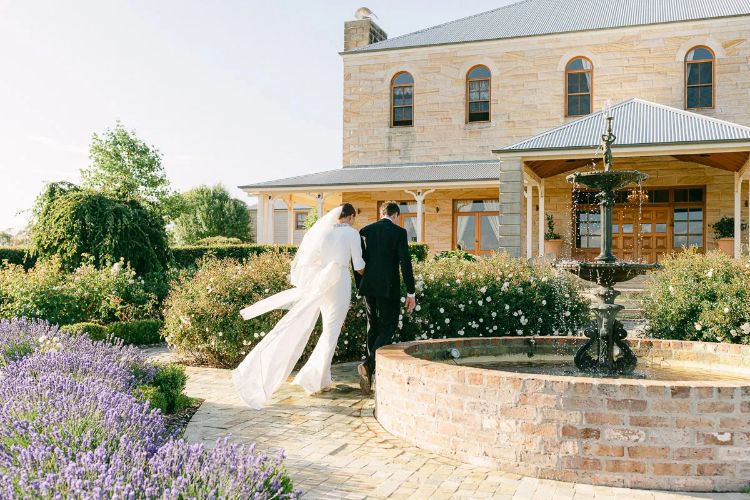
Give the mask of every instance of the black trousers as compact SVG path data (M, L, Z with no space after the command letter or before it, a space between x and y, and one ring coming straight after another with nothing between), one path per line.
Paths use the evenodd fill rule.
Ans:
M367 323L367 356L365 364L369 373L374 375L375 371L375 354L378 348L391 344L397 327L400 308L400 298L394 298L365 296Z

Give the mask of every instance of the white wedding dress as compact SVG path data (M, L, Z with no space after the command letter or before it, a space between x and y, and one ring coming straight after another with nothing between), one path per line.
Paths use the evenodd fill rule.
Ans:
M309 359L292 382L301 386L309 393L317 392L331 385L331 365L340 332L350 306L351 290L350 261L356 271L364 268L359 232L349 225L337 223L341 212L340 206L322 217L306 234L291 266L291 282L294 287L243 309L240 313L247 320L276 309L290 310L255 347L232 373L235 386L242 400L251 408L261 409L274 392L286 381L305 349L318 318L322 314L322 334Z

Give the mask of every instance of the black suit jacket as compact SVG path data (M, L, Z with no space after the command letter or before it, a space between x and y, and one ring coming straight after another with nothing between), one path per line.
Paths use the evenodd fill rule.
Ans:
M407 231L388 219L381 219L359 230L363 241L363 257L366 263L365 274L361 279L358 287L360 296L400 298L401 291L399 267L409 294L415 293L415 283L409 251Z

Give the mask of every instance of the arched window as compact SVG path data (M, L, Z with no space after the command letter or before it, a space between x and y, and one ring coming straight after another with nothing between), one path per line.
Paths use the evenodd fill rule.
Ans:
M400 72L393 77L391 85L391 127L413 126L413 104L414 82L413 77L407 72Z
M491 71L486 67L481 65L473 67L468 73L466 81L467 89L467 122L477 122L490 121L490 113Z
M566 116L579 116L591 114L593 81L593 65L590 60L584 57L576 57L569 62L566 67Z
M688 52L685 62L686 84L686 109L714 108L714 53L707 47L700 46L694 48Z

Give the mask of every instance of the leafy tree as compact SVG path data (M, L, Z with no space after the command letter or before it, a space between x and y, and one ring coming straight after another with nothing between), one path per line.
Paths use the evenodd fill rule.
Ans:
M0 246L7 246L11 245L13 236L8 232L6 231L0 231Z
M98 267L115 264L122 259L140 274L165 269L169 255L163 218L148 205L136 200L120 200L104 194L87 190L70 189L64 193L49 198L41 207L32 231L33 249L42 260L58 255L65 270L74 270L89 259Z
M171 193L170 186L162 165L162 155L154 146L150 146L137 137L134 130L129 131L118 121L113 129L108 129L101 136L95 133L91 140L89 157L92 163L86 168L81 170L83 186L111 197L123 200L135 199L155 204L162 210L164 203L168 203Z
M249 215L247 207L242 201L232 198L227 190L222 185L210 186L201 186L182 194L182 213L176 218L174 229L177 240L183 244L193 244L198 241L206 238L220 236L248 241L250 234L249 228L250 224Z
M312 208L308 213L305 219L304 224L304 228L305 230L309 230L317 221L319 217L318 216L317 210L316 208Z

